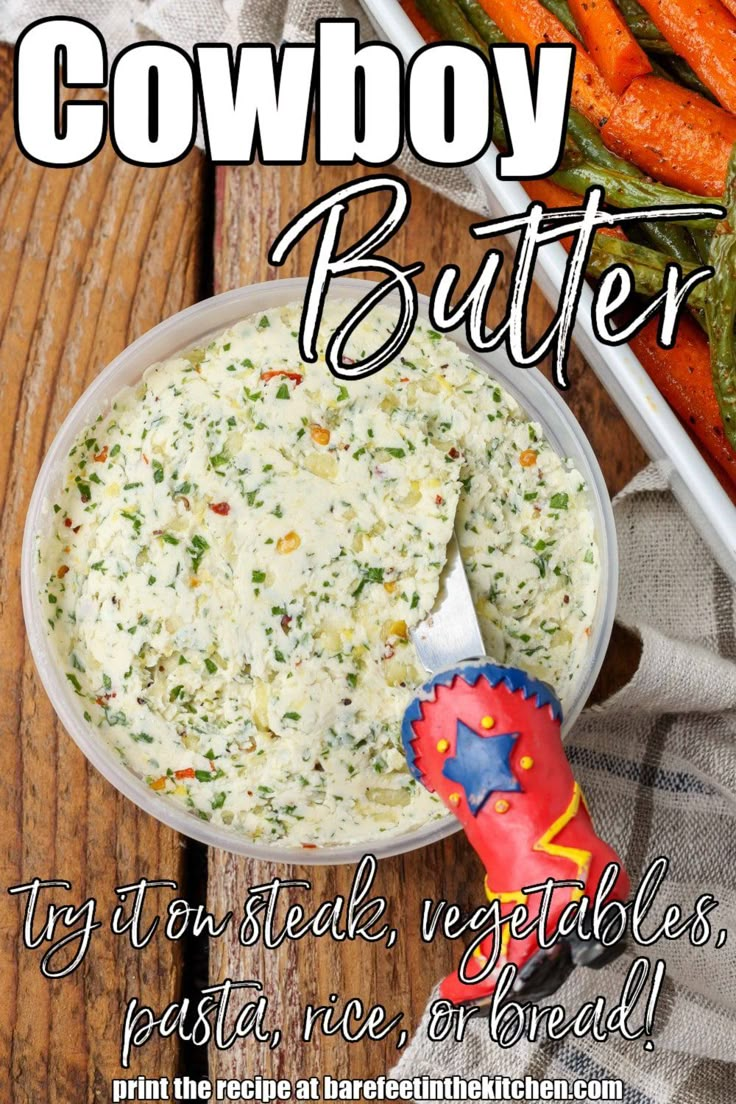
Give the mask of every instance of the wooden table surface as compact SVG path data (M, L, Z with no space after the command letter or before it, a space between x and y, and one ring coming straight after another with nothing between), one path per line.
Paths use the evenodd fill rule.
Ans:
M9 49L0 50L0 472L3 548L0 564L0 729L3 752L3 797L0 807L0 1101L15 1104L65 1104L110 1100L110 1080L119 1075L120 1028L126 1002L137 994L159 1010L184 993L227 978L260 978L285 1041L273 1052L246 1042L220 1053L153 1039L133 1057L130 1075L162 1076L185 1072L214 1076L374 1076L387 1071L397 1058L394 1036L382 1043L299 1042L300 1012L309 1000L324 1005L332 992L405 1013L404 1026L414 1028L436 979L453 967L457 947L438 940L427 948L416 936L421 898L440 894L469 908L480 902L481 870L468 846L457 835L429 849L381 863L375 889L388 899L391 923L406 928L392 951L362 941L341 943L307 938L274 951L242 948L231 938L177 944L158 937L138 953L102 926L81 968L69 977L50 983L39 972L38 953L21 948L21 902L4 891L34 878L70 880L74 903L95 896L104 915L114 903L113 888L141 878L175 878L190 903L205 903L217 917L240 907L248 887L280 875L312 878L314 903L348 890L353 868L282 868L204 849L161 825L120 795L91 768L56 719L35 670L24 632L19 583L21 539L27 505L43 455L72 404L103 367L133 339L167 316L209 294L271 277L307 274L315 238L306 239L278 274L266 264L267 250L277 231L311 200L360 173L360 168L290 167L210 167L198 151L167 169L144 169L122 163L107 146L92 163L70 170L47 170L23 159L13 137ZM420 259L427 265L418 287L427 292L440 265L453 259L470 279L482 254L466 233L474 216L414 183L411 217L387 252L404 262ZM644 464L645 456L593 375L576 352L570 360L570 404L590 438L613 494ZM601 685L614 683L636 655L625 640L610 652ZM380 208L372 198L349 221L350 234L372 225ZM549 321L549 309L535 292L529 315L537 332Z

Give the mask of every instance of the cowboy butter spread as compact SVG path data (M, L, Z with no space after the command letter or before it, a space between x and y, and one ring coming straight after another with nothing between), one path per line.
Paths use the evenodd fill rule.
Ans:
M549 445L512 398L472 364L453 342L419 324L400 359L364 381L342 382L332 376L324 363L302 364L296 341L302 306L295 304L245 320L203 347L154 366L78 439L69 456L66 477L54 507L51 533L38 541L42 598L61 662L88 722L153 790L204 818L259 841L323 845L364 841L417 828L445 810L410 777L400 744L400 717L424 676L408 634L433 604L454 522L489 655L550 681L564 700L586 653L600 575L593 521L582 479ZM354 334L349 351L354 357L382 342L393 325L391 312L377 311ZM326 307L325 340L345 312L344 303Z

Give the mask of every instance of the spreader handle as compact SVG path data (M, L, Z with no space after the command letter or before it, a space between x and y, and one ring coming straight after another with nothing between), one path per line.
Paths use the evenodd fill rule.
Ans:
M565 906L586 892L593 896L604 870L612 863L622 866L618 855L597 836L581 790L574 777L561 740L562 708L551 687L514 667L503 667L485 657L433 676L406 710L401 733L409 766L415 777L441 800L460 822L486 870L485 893L490 901L501 900L504 916L517 904L524 904L531 917L538 914L541 894L524 894L523 889L543 884L549 879L579 882L579 886L554 891L547 929L550 933ZM612 958L611 949L602 947L598 955L593 942L577 951L571 941L553 954L541 951L535 932L525 940L505 940L497 963L514 962L535 996L554 991L577 960L593 966L601 957ZM459 1003L489 999L499 970L477 984L461 982L456 974L444 981L443 995ZM625 899L629 891L628 878L622 868L608 899ZM478 974L489 955L477 955Z

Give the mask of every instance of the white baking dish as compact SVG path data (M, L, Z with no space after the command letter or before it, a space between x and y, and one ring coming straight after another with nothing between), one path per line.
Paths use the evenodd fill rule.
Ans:
M586 286L580 301L575 336L576 343L650 457L661 464L673 492L728 576L736 583L736 509L683 427L632 351L628 346L604 347L594 337L591 321L592 291ZM497 151L494 146L466 172L484 191L492 217L524 211L529 201L521 183L498 180L495 171ZM379 32L399 49L406 61L424 42L397 0L360 0ZM536 269L537 283L548 300L556 305L566 266L566 254L561 244L551 244L540 251Z

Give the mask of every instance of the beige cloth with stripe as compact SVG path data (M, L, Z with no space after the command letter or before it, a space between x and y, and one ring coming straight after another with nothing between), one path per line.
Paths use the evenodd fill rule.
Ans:
M394 1072L402 1077L495 1074L564 1078L619 1077L625 1082L625 1104L732 1104L736 1099L736 885L736 631L733 589L675 502L656 468L649 468L617 499L616 512L621 554L621 584L618 618L641 635L644 654L632 683L604 705L584 713L568 740L568 751L602 833L623 856L634 882L651 860L664 853L673 861L661 900L680 903L688 914L697 895L710 890L720 901L715 922L733 933L724 947L695 949L685 939L652 948L667 961L667 976L655 1021L655 1052L646 1052L640 1042L573 1040L559 1043L521 1044L506 1052L491 1044L480 1023L473 1025L462 1045L429 1044L421 1027ZM68 14L88 19L105 34L111 56L131 41L157 37L189 49L196 41L304 41L313 38L315 18L342 15L362 19L364 39L375 34L353 0L56 0L6 0L0 8L0 38L12 42L24 27L41 16ZM576 970L558 996L570 1011L600 992L613 1003L632 956L628 955L601 972ZM443 195L474 210L484 210L483 198L461 172L426 167L404 154L401 166Z

